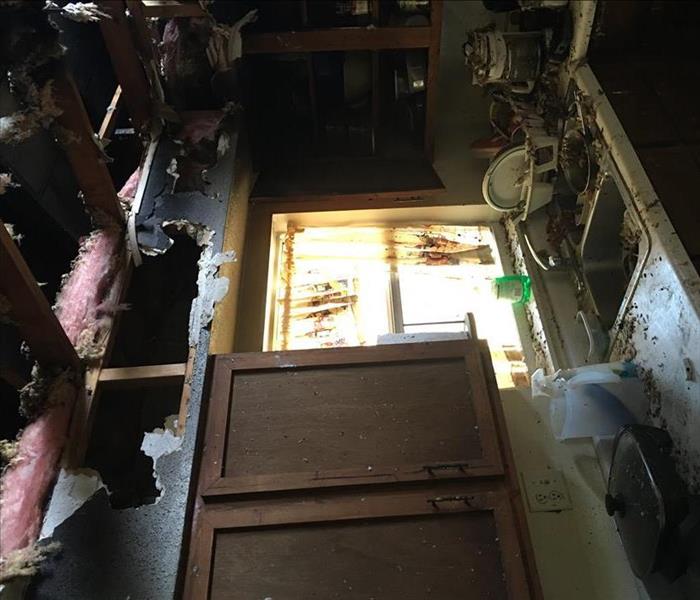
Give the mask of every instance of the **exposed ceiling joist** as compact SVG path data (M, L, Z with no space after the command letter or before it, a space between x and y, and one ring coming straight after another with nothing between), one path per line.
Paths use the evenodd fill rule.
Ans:
M21 254L1 220L0 222L0 294L9 301L9 317L16 325L23 339L27 342L34 357L42 364L61 366L78 366L80 362L78 356Z
M122 90L123 98L130 117L137 130L142 130L151 119L151 99L150 88L126 15L126 4L122 1L116 2L103 2L100 7L112 17L100 19L100 29L114 69L117 80Z
M85 202L89 207L104 212L122 224L124 217L111 176L107 168L103 151L98 145L93 129L79 93L72 77L65 70L54 79L54 91L55 101L63 113L54 121L63 129L57 137L65 150L78 184L83 193Z

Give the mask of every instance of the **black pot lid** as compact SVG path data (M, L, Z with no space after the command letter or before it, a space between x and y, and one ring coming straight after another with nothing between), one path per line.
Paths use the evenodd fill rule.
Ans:
M643 578L655 570L659 559L659 552L668 530L680 522L687 513L687 497L685 488L675 470L675 466L670 456L671 440L665 431L652 427L637 425L628 425L621 429L616 439L606 498L606 507L610 516L614 515L618 530L633 571L637 577Z

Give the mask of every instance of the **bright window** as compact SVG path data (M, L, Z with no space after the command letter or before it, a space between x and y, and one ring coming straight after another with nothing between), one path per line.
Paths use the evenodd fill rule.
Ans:
M491 281L502 274L492 233L485 227L434 226L393 228L371 227L326 227L298 229L291 225L279 238L282 250L279 254L278 274L273 301L272 328L272 350L296 349L376 344L379 336L388 333L453 333L467 330L465 323L469 312L474 316L478 337L489 341L499 386L507 387L523 382L527 376L512 308L509 303L496 300L491 290Z

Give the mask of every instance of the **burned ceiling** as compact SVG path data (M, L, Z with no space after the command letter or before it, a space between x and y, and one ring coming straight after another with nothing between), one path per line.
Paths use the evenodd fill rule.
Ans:
M214 305L228 292L228 280L218 276L218 267L236 256L223 248L223 229L234 179L241 109L238 71L241 54L240 29L256 18L243 3L219 3L215 18L201 2L196 16L169 18L146 17L142 2L76 3L0 2L0 40L4 75L0 88L0 267L0 383L2 479L0 485L0 591L37 598L172 597L176 591L209 337Z

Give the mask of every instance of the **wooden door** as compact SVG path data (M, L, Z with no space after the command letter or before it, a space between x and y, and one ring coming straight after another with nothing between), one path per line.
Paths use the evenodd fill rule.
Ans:
M185 592L187 598L249 599L368 598L408 599L432 597L448 600L466 598L537 598L539 593L498 398L486 346L477 342L454 341L356 348L225 355L215 357Z

